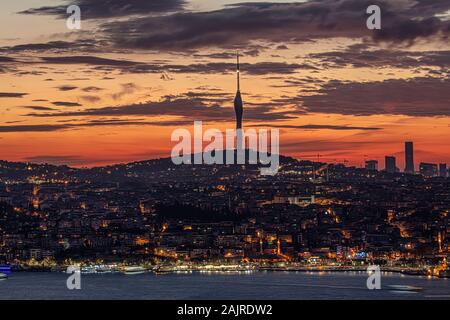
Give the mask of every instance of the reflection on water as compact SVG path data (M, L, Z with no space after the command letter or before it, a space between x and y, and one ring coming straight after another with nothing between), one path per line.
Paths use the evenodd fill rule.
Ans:
M82 290L68 290L66 286L67 275L62 273L14 273L8 280L0 282L0 299L7 299L235 299L392 299L450 299L450 280L433 278L407 276L399 274L387 273L382 273L382 290L367 290L366 285L367 275L363 272L257 272L253 273L172 274L157 275L149 273L137 275L107 274L89 275L82 275ZM410 286L423 289L417 292L392 290L389 286Z

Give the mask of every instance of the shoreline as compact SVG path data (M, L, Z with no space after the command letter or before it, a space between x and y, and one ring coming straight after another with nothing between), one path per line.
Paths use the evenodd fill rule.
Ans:
M262 267L246 268L202 268L198 267L190 268L182 268L178 269L174 267L141 267L140 273L167 274L218 273L242 273L265 272L295 272L308 273L335 272L339 273L352 272L367 272L367 267L295 267ZM426 270L399 268L395 268L389 267L385 268L381 267L379 272L386 273L394 273L412 276L436 278L441 279L446 279L450 278L450 274L448 271L442 275L435 275L427 273ZM66 267L61 266L56 268L29 268L13 269L13 273L66 273ZM94 267L90 267L87 271L82 269L81 273L84 274L101 275L106 274L126 274L126 268L118 268L104 269L100 271L96 270Z

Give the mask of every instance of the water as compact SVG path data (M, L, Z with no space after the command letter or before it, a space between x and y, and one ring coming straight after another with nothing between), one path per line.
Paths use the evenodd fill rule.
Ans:
M256 273L214 274L171 274L157 275L149 273L138 275L106 274L81 276L82 290L68 290L66 286L67 275L63 273L14 273L9 279L0 281L0 299L134 299L172 299L176 300L191 299L222 299L243 300L276 299L425 299L450 299L450 279L444 279L410 276L393 273L382 273L382 290L367 290L366 285L367 274L363 272L334 272L314 273L292 272L254 272ZM423 288L422 292L402 292L389 290L388 285L409 285Z

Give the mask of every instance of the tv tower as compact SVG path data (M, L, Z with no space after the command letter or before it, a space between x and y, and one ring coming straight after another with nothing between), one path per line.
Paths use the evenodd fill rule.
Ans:
M239 53L237 53L237 72L236 70L237 76L237 90L236 95L234 101L234 106L236 117L236 130L242 129L243 106L243 103L240 91L240 70Z

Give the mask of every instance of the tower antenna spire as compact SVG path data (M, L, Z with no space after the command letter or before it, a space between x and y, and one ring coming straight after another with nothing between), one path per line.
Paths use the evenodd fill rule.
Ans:
M240 66L239 55L239 51L237 51L237 90L240 91Z

